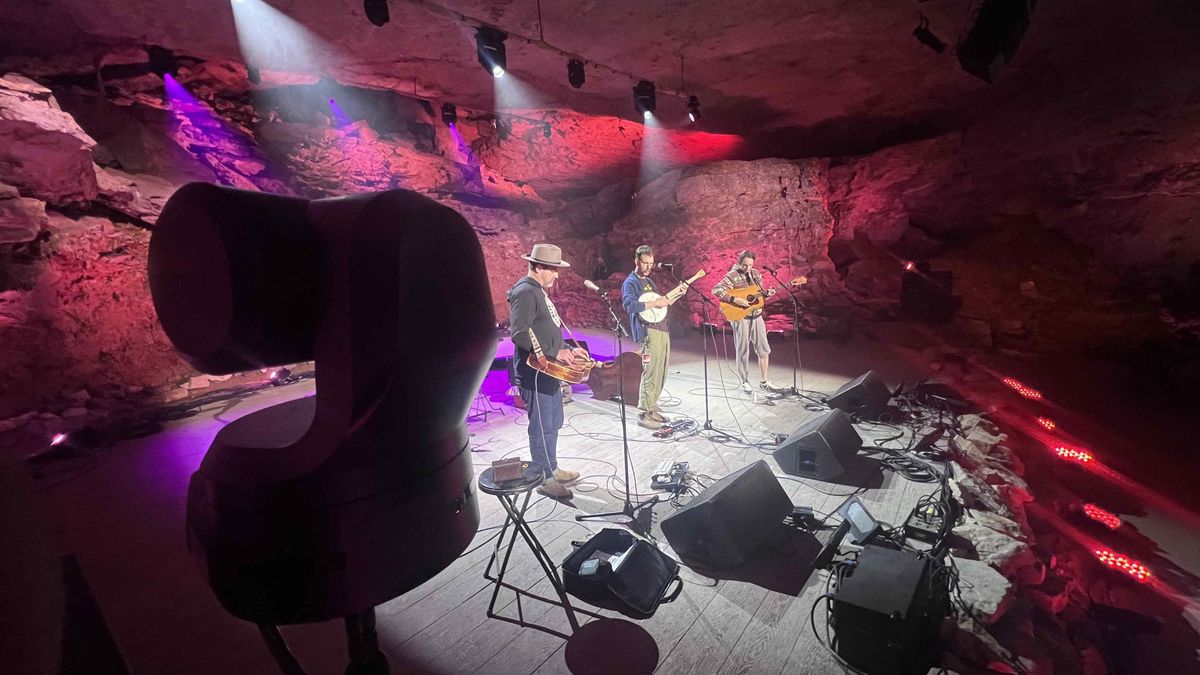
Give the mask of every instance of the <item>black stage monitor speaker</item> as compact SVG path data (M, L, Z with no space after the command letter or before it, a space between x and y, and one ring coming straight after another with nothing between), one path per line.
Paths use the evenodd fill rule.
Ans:
M937 647L939 631L946 604L946 596L936 597L931 586L931 558L920 559L915 552L895 550L868 544L862 550L852 571L840 581L833 597L831 625L835 628L837 653L850 664L865 672L880 675L924 675L937 661Z
M664 519L661 524L663 533L674 549L681 557L711 568L725 568L738 565L751 558L773 529L792 512L792 502L764 460L760 460L719 480L679 510Z
M876 420L885 409L891 397L891 392L881 378L872 371L867 372L842 386L828 401L828 405L832 408L841 410L853 417L860 419Z
M965 71L991 84L998 74L1001 67L1012 60L1029 24L1029 18L1037 0L984 0L973 25L956 52L960 64Z
M785 442L772 452L783 473L822 480L828 480L843 473L861 448L862 441L844 411L835 409L807 421L790 434Z

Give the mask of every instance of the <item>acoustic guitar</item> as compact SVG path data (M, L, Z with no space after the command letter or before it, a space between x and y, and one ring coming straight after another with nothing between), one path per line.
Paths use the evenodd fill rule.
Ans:
M743 288L730 289L720 304L720 308L725 317L732 322L737 321L764 307L766 302L766 296L758 285L751 285ZM794 287L808 283L807 277L802 276L791 280L788 284ZM748 306L742 307L732 303L733 298L741 298L747 301Z
M702 268L694 275L687 279L663 296L651 291L641 294L639 301L645 304L664 296L669 300L677 299L684 294L689 286L697 280L705 276L706 272ZM656 324L664 320L667 315L667 307L648 307L639 313L642 320L648 324Z
M533 369L556 379L572 384L581 384L587 380L590 373L596 362L589 357L585 359L577 357L574 364L566 364L544 354L537 338L532 329L528 329L533 349L526 362Z

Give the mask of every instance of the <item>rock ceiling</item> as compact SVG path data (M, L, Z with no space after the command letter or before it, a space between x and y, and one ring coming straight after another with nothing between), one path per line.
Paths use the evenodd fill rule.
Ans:
M73 55L78 69L92 68L103 53L124 47L157 45L194 58L250 62L269 73L290 68L329 76L341 83L387 89L480 110L496 108L492 81L475 60L474 26L487 23L508 32L507 51L510 74L537 98L536 107L568 109L591 115L633 116L631 86L640 77L659 85L659 112L665 124L683 124L685 93L700 97L705 129L744 135L763 130L806 129L835 134L847 125L865 134L930 123L971 106L985 105L989 86L960 70L952 50L970 27L974 3L963 0L745 0L653 0L507 0L389 1L390 20L383 28L369 24L360 0L271 0L272 11L256 0L48 0L18 0L8 4L0 37L5 55ZM1042 68L1067 41L1100 39L1086 2L1061 0L1039 5L1019 56L1004 77ZM246 52L298 32L311 52L246 56ZM912 33L922 14L949 49L940 55L918 43ZM587 83L576 91L566 81L566 56L575 55L587 62ZM1119 25L1121 8L1105 8L1108 25Z

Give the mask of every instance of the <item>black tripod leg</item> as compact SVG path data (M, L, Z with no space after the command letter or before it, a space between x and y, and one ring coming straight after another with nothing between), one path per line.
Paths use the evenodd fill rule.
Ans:
M372 607L359 613L346 616L345 621L350 661L345 672L346 675L386 675L389 671L387 660L378 647L378 640L375 625L375 609Z
M285 675L307 675L288 647L285 641L275 625L269 624L258 624L259 631L273 658L280 669Z

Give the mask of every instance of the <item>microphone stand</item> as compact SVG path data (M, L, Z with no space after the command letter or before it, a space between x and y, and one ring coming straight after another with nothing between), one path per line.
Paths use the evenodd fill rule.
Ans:
M733 438L713 426L709 410L709 388L707 334L710 325L708 311L708 307L715 303L691 284L686 284L686 291L695 292L702 302L701 306L702 320L701 330L702 338L703 368L705 415L705 419L702 428L711 431L717 431L723 438ZM684 282L674 271L673 267L666 268L674 279L679 283Z
M801 396L801 391L797 384L797 372L800 365L799 330L799 311L804 305L797 298L790 284L785 284L778 276L775 271L764 267L764 268L774 279L780 288L785 289L793 304L793 339L795 354L794 352L793 373L793 384L791 390L791 394L797 396Z
M629 336L614 308L611 301L604 292L596 291L605 302L613 323L613 331L617 348L615 359L618 370L618 390L620 419L622 435L625 495L622 509L618 511L593 514L585 514L574 516L577 522L595 519L603 519L621 516L629 518L631 522L636 522L638 513L644 508L656 504L660 499L657 494L642 502L634 503L631 496L630 463L630 451L628 443L626 404L624 385L624 369L622 355L622 336Z

